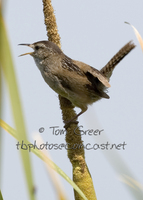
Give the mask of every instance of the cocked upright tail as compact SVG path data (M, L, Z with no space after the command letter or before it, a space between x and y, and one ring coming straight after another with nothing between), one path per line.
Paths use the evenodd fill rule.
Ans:
M109 80L111 76L114 69L119 62L133 49L135 48L134 42L133 44L132 41L130 41L119 50L118 53L115 54L112 58L100 71L107 79L108 77L108 81Z

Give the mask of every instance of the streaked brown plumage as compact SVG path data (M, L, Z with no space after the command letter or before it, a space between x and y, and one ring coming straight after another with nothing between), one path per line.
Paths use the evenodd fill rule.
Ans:
M74 106L81 108L81 112L69 121L71 122L87 110L87 106L101 99L101 98L105 98L109 99L109 96L105 92L110 85L108 81L111 76L113 71L115 67L135 46L132 42L127 43L100 71L82 62L73 60L64 54L59 47L55 44L49 41L41 41L31 44L21 44L26 45L34 49L34 52L23 54L24 55L30 54L34 58L35 62L39 69L46 83L56 92L62 96L70 100Z

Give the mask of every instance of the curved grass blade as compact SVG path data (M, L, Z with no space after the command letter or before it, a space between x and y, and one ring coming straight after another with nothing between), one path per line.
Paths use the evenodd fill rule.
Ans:
M136 190L142 190L143 192L143 185L140 184L142 183L140 183L131 177L126 175L127 174L123 174L123 175L119 177L121 181L125 183L127 185Z
M116 172L119 177L123 177L123 175L127 177L129 177L133 180L137 180L134 177L134 176L130 169L127 165L122 158L115 149L113 151L113 149L110 151L102 151L103 154L108 161L112 167ZM143 198L143 190L140 189L142 188L135 186L137 187L130 187L130 184L125 184L127 185L125 185L132 196L132 198L136 199L137 200L142 200ZM102 134L102 140L100 137L96 138L96 142L100 142L98 143L102 144L106 143L108 140L108 144L112 144L111 143L108 137L104 134L104 138ZM90 113L90 118L95 120L99 127L101 127L100 124L94 114L92 110ZM89 127L92 126L92 121L87 118L86 120L88 124ZM95 141L95 136L94 139ZM127 182L129 183L129 181ZM124 179L125 181L125 178Z
M3 200L3 197L1 191L0 192L0 200Z
M143 52L143 40L141 36L137 30L134 26L127 22L125 22L125 23L130 25L133 29L138 40L142 49Z
M72 185L73 188L82 196L84 200L88 200L83 193L78 187L64 172L53 162L43 153L37 149L31 149L31 151L47 164L59 174L71 185ZM17 134L16 130L15 130L2 120L0 118L0 126L10 134L17 139ZM27 144L29 144L31 143L27 140L23 141Z
M49 175L49 177L54 186L57 196L59 200L64 200L68 199L66 197L66 195L61 182L58 175L56 173L49 165L49 164L46 163L46 160L44 160L44 163L46 167L46 169ZM36 133L33 138L34 138L34 142L35 140L37 144L39 146L42 144L44 144L44 140L43 142L42 138L39 133ZM41 148L41 154L45 154L45 156L46 156L52 161L48 152L44 147L42 150Z
M1 163L2 159L2 138L1 127L0 130L0 188L1 186L1 176L2 172L1 169L2 161ZM2 115L2 81L1 76L2 78L1 69L1 65L0 68L0 119Z
M2 68L1 70L1 64L0 67L0 119L2 115L2 70L1 72ZM2 161L1 163L2 159L2 138L1 127L0 129L0 189L1 187L1 173L2 175L1 169L1 167L2 163L1 165ZM2 11L2 0L0 0L0 14ZM0 200L1 198L1 191L0 193ZM0 28L1 30L1 26ZM1 38L1 34L0 36Z
M11 53L7 36L7 34L4 21L2 15L1 11L0 14L0 63L8 88L8 89L10 100L13 116L14 121L17 132L17 139L21 141L21 140L25 140L27 139L24 121L23 116L20 99L19 95L18 88L15 75L13 63L11 55ZM26 151L20 151L26 178L29 194L31 200L33 200L35 199L33 189L34 187L32 173L29 155L30 154Z

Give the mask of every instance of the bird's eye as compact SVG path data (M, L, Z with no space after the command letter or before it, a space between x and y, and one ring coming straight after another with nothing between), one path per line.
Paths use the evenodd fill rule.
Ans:
M40 47L39 46L35 46L35 50L38 50Z

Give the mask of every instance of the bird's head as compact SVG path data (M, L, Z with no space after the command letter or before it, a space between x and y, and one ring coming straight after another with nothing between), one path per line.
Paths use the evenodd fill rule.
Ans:
M19 56L30 55L35 58L42 59L40 60L50 57L52 55L58 54L62 54L62 52L60 48L55 44L53 42L47 41L40 41L36 42L32 44L18 44L20 45L24 45L30 47L35 51L27 53L21 55Z

